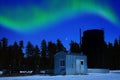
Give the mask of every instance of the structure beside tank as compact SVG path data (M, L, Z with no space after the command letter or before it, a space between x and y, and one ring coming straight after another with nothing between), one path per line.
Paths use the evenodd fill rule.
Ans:
M66 52L61 51L61 52L56 53L56 55L54 57L55 62L54 63L54 71L55 75L66 75L64 74L69 75L84 74L87 74L87 69L88 71L87 66L87 57L81 53L69 53L69 54Z

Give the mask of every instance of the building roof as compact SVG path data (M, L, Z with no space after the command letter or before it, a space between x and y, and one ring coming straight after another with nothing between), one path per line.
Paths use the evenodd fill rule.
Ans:
M66 55L67 53L63 51L59 51L61 52L57 52L55 55L55 56L59 55ZM62 53L63 54L61 54L61 53Z
M69 52L71 53L67 54L67 55L71 55L82 56L86 56L82 53L84 52L78 53Z
M55 55L55 56L60 55L67 55L80 56L87 56L82 53L84 52L78 53L73 52L69 52L59 51L61 52L57 52Z

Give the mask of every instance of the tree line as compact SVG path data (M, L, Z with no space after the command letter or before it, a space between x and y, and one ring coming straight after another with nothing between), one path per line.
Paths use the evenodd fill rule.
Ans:
M104 53L104 57L103 55L104 61L105 68L112 69L120 69L120 40L116 39L115 39L113 44L109 42L107 45L105 42Z
M60 40L58 39L56 44L52 42L51 41L47 43L46 40L42 40L40 44L42 45L38 46L40 45L35 45L35 46L29 41L26 46L24 46L24 42L22 40L18 42L14 42L12 45L8 45L8 39L6 38L2 38L0 41L0 69L7 69L11 68L17 70L32 70L39 69L43 70L48 69L53 69L54 67L54 56L57 52L62 51L66 51L66 49ZM25 52L24 50L25 48Z
M24 45L24 41L15 42L11 45L8 45L8 39L6 38L2 38L0 41L0 69L11 69L11 68L15 70L33 70L37 72L37 71L42 70L50 69L54 69L54 56L57 52L62 51L68 52L60 40L58 39L55 44L51 41L50 40L47 44L46 40L42 40L40 44L41 45L35 45L35 46L29 41L25 47ZM120 40L115 39L113 44L111 43L105 43L104 46L104 62L105 68L114 69L120 69ZM82 47L79 43L72 41L70 43L70 52L74 52L78 53L82 52ZM25 51L22 50L25 49Z

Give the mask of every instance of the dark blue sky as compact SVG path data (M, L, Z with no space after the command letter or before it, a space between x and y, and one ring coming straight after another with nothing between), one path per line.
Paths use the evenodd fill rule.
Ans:
M118 39L120 35L120 7L119 9L120 1L118 0L105 0L107 1L102 0L98 0L101 5L107 2L110 6L111 8L117 16L118 20L119 18L118 24L115 24L111 22L99 15L90 13L85 13L82 15L77 14L73 17L67 18L60 21L56 21L48 25L42 25L46 27L42 29L38 29L31 32L27 33L18 32L9 28L5 27L6 26L1 23L3 22L0 22L0 39L2 39L4 37L8 38L9 42L9 44L11 44L15 41L19 42L17 41L23 40L25 43L26 45L27 41L31 41L34 45L36 44L40 45L41 40L45 39L47 41L51 41L56 42L57 39L60 39L66 48L69 49L69 44L71 40L75 41L79 43L81 41L79 40L80 38L79 30L81 27L82 31L82 32L89 29L104 29L105 35L105 41L108 42L113 42L116 37ZM16 5L14 2L14 4L8 0L9 2L7 3L14 5L12 6ZM27 3L23 1L24 5ZM2 4L4 4L3 2ZM7 7L7 4L6 5Z

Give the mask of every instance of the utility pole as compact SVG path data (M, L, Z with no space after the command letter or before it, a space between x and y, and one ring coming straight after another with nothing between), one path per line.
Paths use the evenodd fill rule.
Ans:
M118 39L119 46L120 48L120 35L119 37L119 41Z
M81 27L80 30L80 47L82 44L82 38Z

